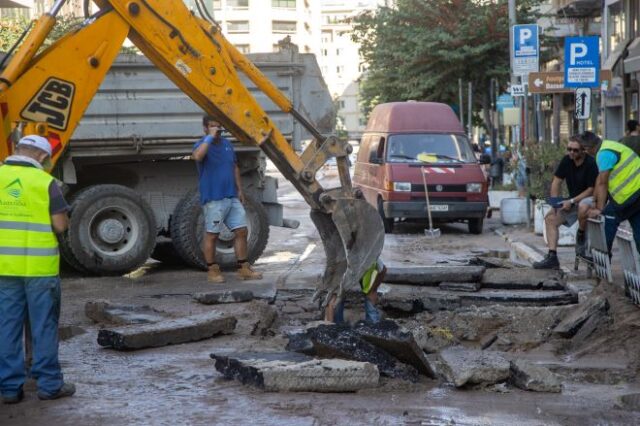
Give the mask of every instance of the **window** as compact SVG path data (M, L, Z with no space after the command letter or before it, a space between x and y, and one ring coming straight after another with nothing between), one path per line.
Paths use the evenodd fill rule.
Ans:
M345 107L345 101L343 100L339 100L338 103L339 109L344 109Z
M235 9L248 9L249 5L249 0L227 0L227 6L228 6Z
M242 53L245 54L250 53L250 45L248 44L238 44L234 46Z
M220 10L221 8L221 0L213 0L213 8L216 10Z
M332 33L330 32L322 32L321 40L323 44L331 43L332 41Z
M337 74L342 74L344 71L344 66L336 66L336 70Z
M610 52L613 52L622 43L626 40L626 17L622 2L618 2L609 6L608 23L608 35Z
M322 56L328 56L328 49L322 49Z
M422 162L417 158L422 154L427 154L436 158L439 163L451 164L460 163L471 163L476 161L474 153L466 137L466 136L442 134L428 134L408 134L394 135L390 137L387 158L388 162L418 163Z
M337 56L341 56L344 50L343 48L337 48L336 50L336 54Z
M278 33L295 33L296 31L297 25L296 21L273 21L272 24L272 31Z
M230 33L248 33L249 31L249 21L229 21L227 24L227 31Z
M273 0L271 1L273 9L274 8L280 8L295 9L296 7L296 0Z

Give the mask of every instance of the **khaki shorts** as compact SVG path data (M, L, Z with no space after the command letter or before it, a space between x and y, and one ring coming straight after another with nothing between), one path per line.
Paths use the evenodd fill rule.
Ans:
M578 205L574 205L569 211L566 211L561 208L556 209L559 215L561 220L561 224L570 227L578 220L578 206L581 205L589 205L590 207L594 207L594 201L593 197L586 197L578 203ZM547 214L551 214L552 210Z

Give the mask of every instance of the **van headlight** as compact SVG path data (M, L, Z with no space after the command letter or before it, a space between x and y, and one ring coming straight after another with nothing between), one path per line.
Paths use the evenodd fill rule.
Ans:
M397 192L410 192L411 190L411 183L409 182L394 182L393 185L393 190Z
M480 183L470 183L466 185L466 192L471 193L478 193L482 192L482 184Z

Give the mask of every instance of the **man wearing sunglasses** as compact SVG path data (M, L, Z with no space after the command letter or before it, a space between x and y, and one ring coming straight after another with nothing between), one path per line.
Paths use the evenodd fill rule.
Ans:
M557 255L557 248L559 236L558 228L562 225L571 226L578 220L578 205L593 204L593 193L598 171L595 159L591 156L586 154L582 146L579 136L575 135L570 138L567 147L567 154L562 159L556 169L550 191L550 198L552 202L552 208L545 217L545 226L549 251L543 260L533 263L534 269L556 269L560 267ZM562 200L561 184L565 180L570 198Z

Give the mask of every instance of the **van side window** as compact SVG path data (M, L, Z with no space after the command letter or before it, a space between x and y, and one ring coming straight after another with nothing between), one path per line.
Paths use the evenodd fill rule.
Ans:
M384 137L380 137L377 151L377 155L379 159L384 159L385 143L385 139Z
M372 140L370 145L368 162L371 163L379 163L380 157L378 156L379 140L375 140L375 137L372 137Z
M360 147L358 153L357 162L364 163L368 162L369 143L372 137L368 136L363 136L360 143Z

